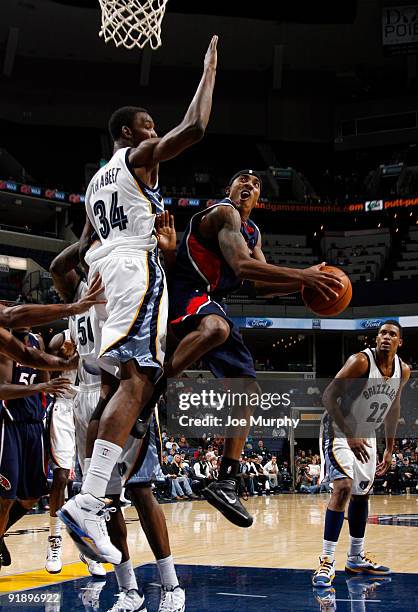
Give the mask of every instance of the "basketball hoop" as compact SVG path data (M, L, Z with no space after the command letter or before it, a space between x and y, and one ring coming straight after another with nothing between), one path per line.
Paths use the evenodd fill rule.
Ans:
M117 47L123 46L129 49L136 47L141 49L149 42L151 48L155 50L161 46L161 23L165 13L166 5L168 0L99 0L102 12L102 24L99 36L103 37L106 43L112 39Z

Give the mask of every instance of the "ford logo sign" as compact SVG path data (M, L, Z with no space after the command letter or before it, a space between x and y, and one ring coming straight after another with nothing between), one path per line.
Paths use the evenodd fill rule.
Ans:
M254 328L265 328L269 327L273 325L273 321L269 319L263 319L265 318L261 319L250 319L248 322L248 326Z
M364 329L370 329L379 328L384 322L384 320L379 319L376 319L372 320L367 320L361 321L360 326Z

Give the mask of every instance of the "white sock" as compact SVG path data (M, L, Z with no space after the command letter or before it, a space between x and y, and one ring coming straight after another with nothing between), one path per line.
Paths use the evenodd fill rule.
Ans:
M50 516L50 537L54 537L61 536L61 522L59 518L57 517Z
M83 467L82 484L84 484L90 465L91 461L91 458L87 458L84 460Z
M162 559L156 561L160 575L162 585L169 587L175 587L179 584L176 572L172 555L169 556L169 557Z
M129 558L127 561L122 563L118 565L114 565L114 569L118 584L119 590L123 590L128 591L132 589L138 590L138 586L133 567L132 562Z
M325 556L329 557L332 561L334 561L335 551L337 543L338 542L330 541L324 539L323 542L323 550L322 554L323 558Z
M356 556L361 554L364 550L364 537L362 538L358 538L352 537L350 534L350 544L348 556Z
M108 441L97 439L95 442L90 464L86 477L81 490L82 493L89 493L97 498L101 498L105 497L107 486L114 467L122 451L121 447Z

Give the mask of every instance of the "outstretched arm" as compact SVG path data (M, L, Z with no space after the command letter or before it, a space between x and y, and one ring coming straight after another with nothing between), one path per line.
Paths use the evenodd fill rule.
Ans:
M269 297L281 296L296 293L301 291L302 283L298 280L295 280L286 282L276 283L257 281L253 283L255 289L258 296ZM252 256L255 260L267 263L261 247L261 237L259 236L257 244L253 251Z
M90 247L91 243L91 238L94 231L94 228L88 216L86 214L86 219L85 223L79 243L79 260L83 267L87 268L85 260L85 256Z
M59 319L83 313L93 306L97 303L104 303L98 297L102 291L101 280L98 276L92 283L88 291L79 301L72 304L36 305L31 304L8 307L0 307L0 327L14 328L35 326L47 324Z
M76 242L65 249L53 260L50 267L50 271L55 288L63 301L70 302L74 299L75 292L80 281L80 277L75 269L79 262L79 242Z
M335 275L320 271L320 266L304 269L294 269L272 265L265 262L252 258L249 253L247 245L241 233L241 219L239 213L230 206L219 206L207 215L207 219L211 218L210 224L214 233L218 235L218 240L221 251L225 259L240 279L272 284L285 283L285 287L288 288L288 283L303 283L316 289L327 299L338 295L334 289L343 287L341 283Z
M185 149L201 140L205 132L210 117L217 64L217 36L213 36L205 57L203 74L195 95L181 123L162 138L154 138L143 141L137 148L132 150L129 155L129 162L135 169L143 166L151 168L161 162L175 157Z
M54 370L59 371L73 369L77 367L78 355L76 355L70 359L64 359L51 355L32 347L26 346L6 330L0 328L0 353L19 363L38 369L47 370Z
M5 400L24 398L41 392L53 394L63 392L68 389L70 385L70 380L63 378L59 378L52 381L38 382L34 384L30 384L27 382L23 384L12 384L13 362L6 357L0 355L0 399Z

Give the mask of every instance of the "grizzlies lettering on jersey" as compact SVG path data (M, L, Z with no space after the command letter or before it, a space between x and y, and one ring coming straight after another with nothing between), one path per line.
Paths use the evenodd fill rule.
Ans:
M366 438L374 435L374 433L382 424L397 395L401 383L402 375L400 358L395 354L393 365L393 371L391 377L385 377L380 371L376 361L376 349L367 349L361 352L367 356L369 363L369 369L366 377L353 382L352 386L355 392L342 399L342 411L351 427L354 436ZM343 436L334 422L333 426L338 437Z
M95 353L94 338L91 320L90 311L70 317L69 324L70 336L75 343L79 354L78 377L79 384L87 384L87 385L100 383L101 378L99 368L92 365L95 361ZM81 280L76 290L74 301L80 300L87 292L88 286L84 280Z
M3 405L5 412L10 420L17 422L27 422L42 421L45 415L46 403L46 396L42 393L38 393L31 396L3 401ZM36 384L36 378L39 371L29 366L22 365L13 361L13 371L11 384L18 385L29 385ZM40 349L40 345L35 335L29 333L27 341L29 346Z
M157 244L154 229L155 214L161 213L164 209L163 200L158 187L150 188L137 177L129 161L130 148L122 148L115 153L109 162L96 173L89 184L86 194L86 212L102 244L98 249L114 248L128 244L134 239L139 248L146 250L153 250Z
M174 272L175 283L181 292L181 286L188 287L192 286L196 289L202 289L210 294L222 297L234 292L242 286L242 282L226 261L221 251L217 237L210 241L202 236L199 228L202 218L208 214L208 208L194 215L191 219L178 249L176 264ZM255 223L250 220L241 222L241 233L248 247L250 255L257 244L260 233ZM236 208L228 197L214 205L211 209L217 206L229 206Z

